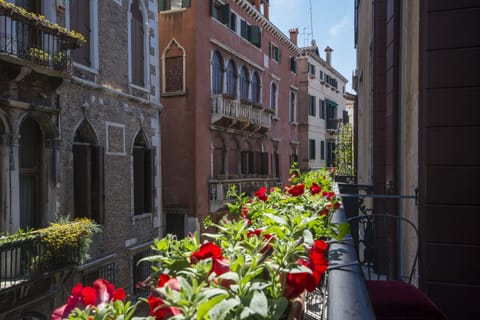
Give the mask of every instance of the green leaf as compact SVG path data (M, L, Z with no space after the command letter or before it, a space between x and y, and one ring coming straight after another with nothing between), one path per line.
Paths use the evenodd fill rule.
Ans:
M312 232L307 229L306 228L303 232L304 243L308 245L309 246L313 246L314 242L313 236Z
M213 307L208 314L210 315L212 319L219 320L224 320L229 318L225 318L231 310L240 305L240 303L239 299L231 298L230 299L226 299L222 301Z
M266 216L275 222L281 225L288 225L287 221L279 216L273 215L274 214L265 213L265 217Z
M199 305L197 311L197 320L202 320L207 313L214 307L226 298L229 297L227 293L215 296L212 298L207 299L207 301Z
M278 320L282 318L284 314L288 307L289 302L288 301L285 297L279 297L281 298L275 300L273 304L271 304L271 308L270 313L272 316L272 320Z
M254 293L250 303L249 308L259 315L263 317L267 317L268 313L268 301L264 293L265 292L259 291L254 292Z

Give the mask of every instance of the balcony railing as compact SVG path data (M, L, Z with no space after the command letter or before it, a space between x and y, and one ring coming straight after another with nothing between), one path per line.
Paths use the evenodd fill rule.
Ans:
M258 190L260 187L265 186L268 188L278 186L279 182L278 178L246 178L242 179L227 179L223 180L219 179L215 179L209 180L209 191L210 207L210 211L213 212L224 206L226 202L230 200L227 195L227 193L233 185L236 187L236 191L239 195L244 192L248 195L253 196L254 192Z
M6 237L0 238L0 292L37 278L55 271L70 266L80 264L80 254L78 248L69 248L54 254L48 254L48 249L45 243L42 242L42 238L40 234L33 234L27 238L29 239L13 240L6 242Z
M243 103L242 101L226 97L222 95L216 95L211 97L211 123L214 124L226 119L226 125L234 126L238 122L241 128L245 130L268 130L271 126L272 115L264 110L256 108L251 104L247 102Z
M73 49L81 46L80 41L68 34L68 31L56 25L52 25L48 21L38 18L38 20L28 14L24 16L20 14L18 7L13 6L10 10L0 6L0 54L6 56L15 57L34 64L44 66L61 71L70 71L71 65L71 60L67 49Z
M340 119L327 119L326 124L326 129L330 131L335 132L338 130L339 122L342 120Z

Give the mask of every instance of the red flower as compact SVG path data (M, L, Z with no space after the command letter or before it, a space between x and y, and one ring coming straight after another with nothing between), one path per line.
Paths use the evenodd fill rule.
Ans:
M323 193L322 191L322 196L325 197L326 197L326 199L330 201L336 196L335 192L329 191L331 192L328 192L324 191Z
M227 258L223 257L219 257L217 258L213 258L213 264L212 271L218 276L219 276L230 271L229 261ZM232 280L222 279L220 283L223 287L229 288L234 282ZM218 279L216 277L213 282L218 283Z
M268 197L266 193L267 188L265 186L260 188L254 193L254 195L255 197L265 202L268 200Z
M121 300L123 301L125 298L126 297L125 292L123 288L118 288L114 293L112 300L114 301Z
M199 250L191 254L190 260L191 264L194 264L201 260L207 259L208 258L221 257L222 255L222 251L220 247L213 243L205 243L200 246Z
M284 293L284 296L290 299L295 297L302 293L306 289L311 292L315 289L317 285L313 273L306 272L294 273L288 273L286 277ZM309 262L303 259L297 259L296 263L304 266L310 268L311 266Z
M329 210L328 209L324 209L320 211L320 215L325 216L329 214Z
M148 299L148 302L150 311L150 315L154 316L156 320L163 320L181 313L180 309L170 306L164 306L164 301L161 299L152 295L150 295Z
M286 190L290 195L295 196L299 196L303 194L304 193L305 185L300 183L292 187L288 186L287 185Z
M313 275L317 286L320 283L322 275L324 274L328 267L328 260L325 258L325 254L328 248L328 243L322 240L316 240L313 247L311 248L309 256L312 270L313 270Z
M314 181L310 187L310 191L312 195L315 195L321 192L321 187L316 183Z

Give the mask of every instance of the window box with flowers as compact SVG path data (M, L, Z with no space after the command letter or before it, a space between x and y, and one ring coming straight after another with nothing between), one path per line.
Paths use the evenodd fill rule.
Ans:
M313 291L320 285L328 266L328 239L341 239L348 229L344 224L335 224L330 221L331 214L341 205L334 191L332 178L326 169L301 175L298 170L293 169L289 185L283 189L262 187L256 191L253 198L237 194L234 187L227 196L235 200L228 205L230 213L215 224L208 218L204 220L205 226L217 232L203 233L202 240L196 233L180 240L171 235L155 241L152 249L157 253L142 260L153 264L152 277L137 285L151 291L147 301L151 316L137 319L287 319L299 310L294 302L307 291ZM123 299L115 300L112 292L110 301L96 300L90 304L80 304L78 309L64 306L53 313L52 320L69 319L105 319L96 316L110 312L106 319L132 319L134 311L126 318L117 317L114 310L122 309L114 306L122 304ZM68 301L77 301L79 290L75 289Z

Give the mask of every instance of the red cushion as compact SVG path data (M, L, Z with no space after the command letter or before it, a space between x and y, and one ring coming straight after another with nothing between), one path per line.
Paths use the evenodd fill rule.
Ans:
M430 319L447 320L446 315L419 289L412 285L401 281L383 280L367 280L367 288L374 311L377 320L386 319L390 320L395 319Z

